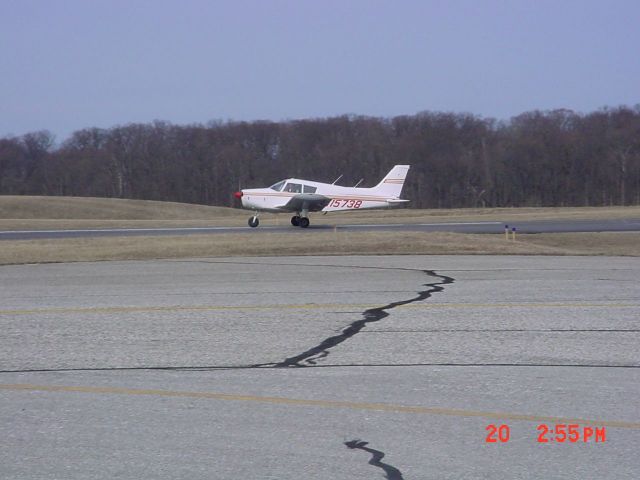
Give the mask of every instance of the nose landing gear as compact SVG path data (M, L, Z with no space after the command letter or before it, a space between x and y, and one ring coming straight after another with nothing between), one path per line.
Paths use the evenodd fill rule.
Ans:
M259 224L259 219L257 215L253 215L255 216L250 217L248 221L248 225L253 228L257 227Z

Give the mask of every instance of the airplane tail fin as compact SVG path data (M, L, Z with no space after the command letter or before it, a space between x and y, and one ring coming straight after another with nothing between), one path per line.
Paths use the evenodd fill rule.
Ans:
M379 184L371 189L376 193L391 198L399 198L404 184L407 173L411 165L396 165L391 170L381 181Z

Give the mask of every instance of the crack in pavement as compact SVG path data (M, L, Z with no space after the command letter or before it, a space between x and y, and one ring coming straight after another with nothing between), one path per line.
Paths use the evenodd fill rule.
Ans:
M349 449L359 449L370 453L372 456L368 463L382 469L385 473L385 477L389 480L405 480L400 470L386 463L380 462L385 455L383 452L367 447L368 442L355 439L344 443Z
M330 350L359 333L394 333L395 331L362 331L368 323L377 322L391 315L387 310L428 299L433 294L444 290L444 286L455 282L454 278L439 274L432 270L422 270L409 268L395 267L319 264L295 264L313 267L324 267L370 269L421 272L431 277L437 277L442 281L424 284L425 290L418 292L417 296L406 300L392 302L384 306L368 309L363 312L339 312L347 314L360 313L363 318L353 322L333 336L327 338L318 345L300 354L287 358L281 362L238 365L168 365L85 367L77 367L1 369L0 373L62 372L85 371L159 370L196 371L296 367L405 367L409 366L494 367L593 367L616 368L640 368L639 364L599 364L545 363L485 363L435 362L408 364L351 363L347 364L318 364L319 360L327 358ZM520 332L534 331L565 332L636 332L637 329L542 329L535 330L523 329L459 329L426 329L414 331L428 333L439 332L507 331ZM200 263L226 264L275 265L271 263L250 262L205 261ZM397 332L408 333L415 332L412 330L398 330Z
M6 369L0 370L0 373L54 372L73 371L132 370L190 370L271 368L323 366L317 365L318 361L327 358L329 354L329 350L344 342L359 333L368 323L377 322L389 316L388 310L428 299L435 293L443 291L445 285L454 283L454 278L439 274L432 270L424 270L411 268L351 265L313 264L294 264L298 266L344 268L422 272L428 276L437 278L441 281L423 284L426 289L419 291L415 297L409 299L392 302L383 306L368 309L361 313L362 319L354 321L336 335L327 338L315 347L279 362L262 363L243 365L215 366L157 366L127 367L51 368L18 369L14 370ZM270 266L274 263L251 262L207 261L196 261L195 263L228 264L238 264ZM388 293L399 292L389 289Z
M444 285L452 284L455 280L451 277L436 273L434 270L420 270L406 269L414 271L420 271L431 277L440 278L438 282L424 284L426 289L418 292L415 297L405 300L396 301L380 307L371 308L362 312L362 319L353 322L336 335L327 338L317 345L297 355L287 358L281 362L275 363L257 364L253 367L277 368L288 367L305 367L316 366L318 361L325 359L329 356L331 349L348 340L360 332L367 324L379 321L391 315L388 311L400 306L426 300L434 294L444 290Z

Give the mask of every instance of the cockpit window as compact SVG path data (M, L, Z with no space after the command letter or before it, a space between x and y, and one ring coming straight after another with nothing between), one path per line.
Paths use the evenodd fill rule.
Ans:
M282 188L285 183L285 181L284 180L275 184L270 187L269 188L279 192Z
M285 192L298 193L302 193L302 186L301 184L291 183L287 183L287 184L284 189Z
M316 192L317 188L318 187L315 187L307 185L303 185L303 192L312 194Z

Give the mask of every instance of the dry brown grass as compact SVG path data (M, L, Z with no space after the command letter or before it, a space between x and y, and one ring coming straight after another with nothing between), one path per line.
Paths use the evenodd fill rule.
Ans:
M17 219L114 220L201 220L227 216L236 214L236 210L230 208L169 202L107 198L75 197L17 196L0 196L0 219Z
M56 197L0 196L0 230L90 229L95 228L144 228L222 226L244 226L251 213L245 210L178 203L98 198ZM556 208L515 208L419 210L415 209L356 211L312 216L312 223L330 225L377 223L428 223L470 221L490 221L511 222L528 220L593 219L640 218L640 207L578 207ZM261 225L289 225L289 215L261 214Z
M566 254L587 255L630 256L640 256L640 232L601 232L597 233L559 233L520 235L518 241L524 242L532 246L543 246L547 248L566 250Z
M289 233L255 233L170 236L47 239L41 240L1 241L0 264L221 256L244 255L272 255L417 254L515 254L538 255L625 255L640 256L640 233L577 233L520 235L517 242L507 242L502 235L474 235L449 233L304 231L299 230ZM62 197L28 197L0 196L0 230L75 229L98 228L134 228L245 225L250 212L229 208L161 202L112 199ZM605 207L601 208L532 208L510 209L400 210L389 211L353 212L323 216L315 215L312 220L315 224L410 223L424 223L470 221L496 221L511 222L519 220L640 218L640 207ZM261 225L289 225L289 215L261 215Z
M477 235L446 233L393 232L320 232L296 231L295 233L227 234L151 237L72 238L67 239L3 241L0 253L0 264L12 264L112 260L134 260L170 258L243 256L301 255L327 255L438 254L541 255L619 255L640 256L640 233L581 233L520 235L516 241L506 241L503 235Z
M640 218L640 206L631 206L617 207L531 207L509 208L491 208L435 209L411 209L389 210L349 213L341 216L350 223L362 223L366 220L374 219L386 223L426 223L472 221L490 221L511 222L529 220L588 220L611 219ZM351 219L358 219L360 222L351 222Z

